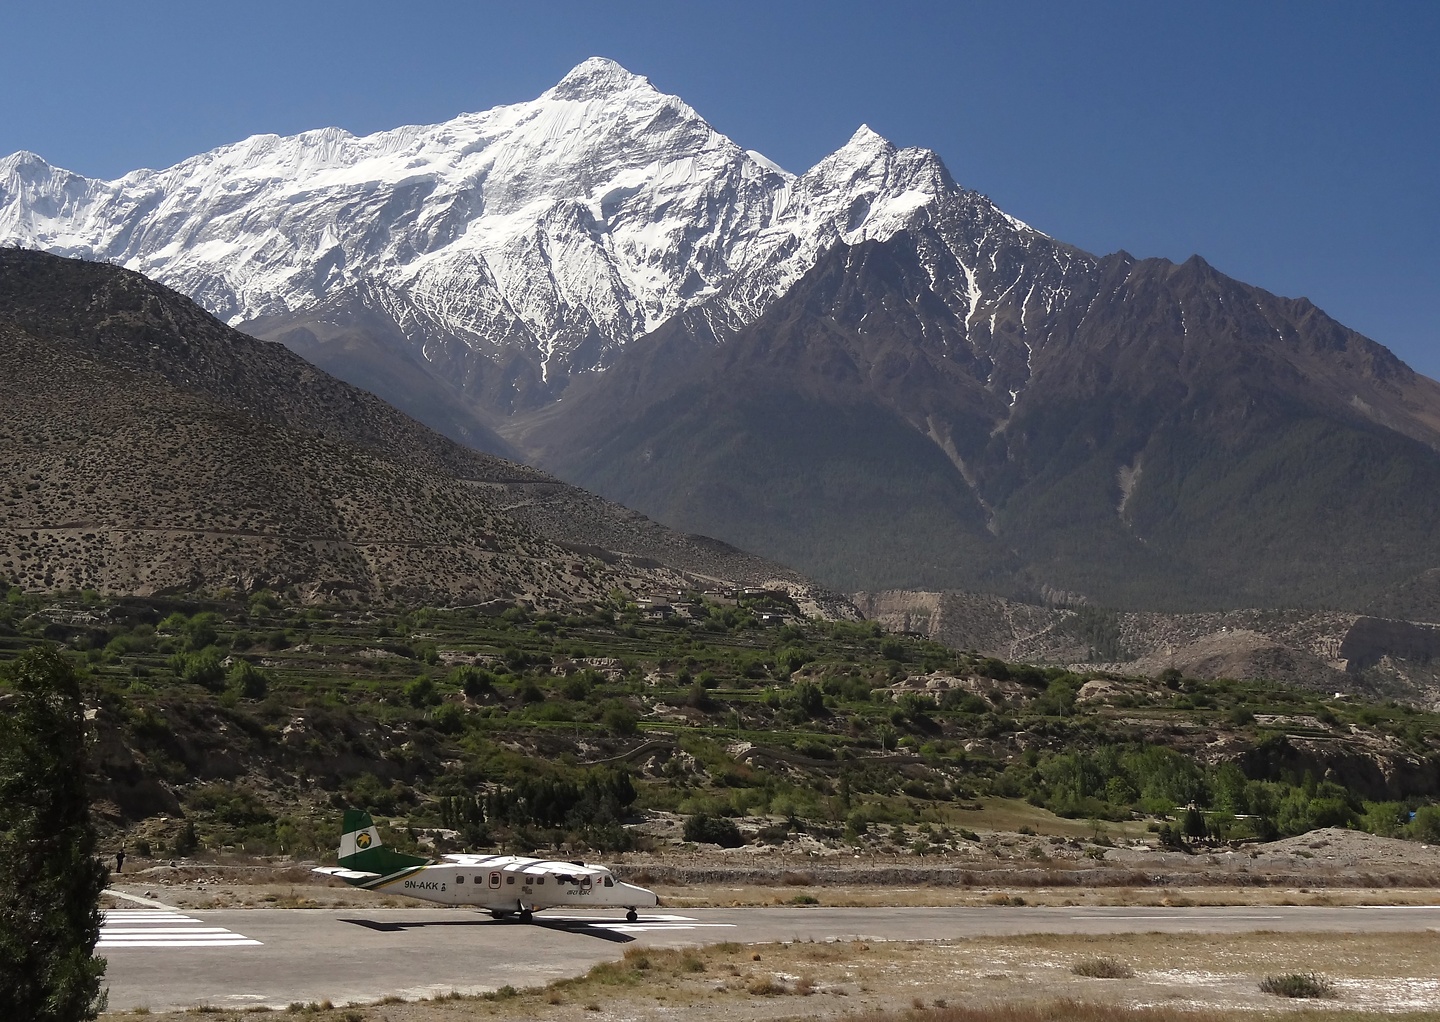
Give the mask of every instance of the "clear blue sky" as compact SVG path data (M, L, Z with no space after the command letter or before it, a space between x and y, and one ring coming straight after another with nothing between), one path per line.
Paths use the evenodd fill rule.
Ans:
M798 173L844 142L862 121L897 143L934 148L958 179L1043 231L1097 253L1117 250L1182 259L1197 251L1223 271L1281 294L1307 297L1435 378L1440 371L1440 2L1078 2L778 2L654 3L319 0L195 0L26 3L0 0L1 154L24 148L87 176L113 177L140 166L159 167L247 135L336 125L360 134L534 97L588 55L608 56L686 100L721 131Z

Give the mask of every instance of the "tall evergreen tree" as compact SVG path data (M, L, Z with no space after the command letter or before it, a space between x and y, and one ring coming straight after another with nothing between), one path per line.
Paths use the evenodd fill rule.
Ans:
M97 838L89 812L85 723L79 679L69 662L53 648L36 648L23 653L10 671L12 694L0 703L0 1019L34 1022L70 1022L93 1019L103 1007L101 984L107 962L93 955L101 924L99 898L108 881L108 870L96 855Z

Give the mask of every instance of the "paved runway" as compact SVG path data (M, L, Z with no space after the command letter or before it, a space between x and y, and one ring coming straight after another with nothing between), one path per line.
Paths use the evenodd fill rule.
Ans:
M787 908L701 909L643 914L635 925L604 913L538 914L532 924L496 920L473 911L444 909L232 910L181 912L157 908L110 910L97 951L109 959L110 1010L146 1007L156 1010L208 1005L228 1008L330 1000L336 1003L377 1000L386 994L412 998L450 991L481 992L507 984L531 986L582 973L596 963L617 958L628 943L670 947L725 941L756 942L815 939L920 940L1041 933L1209 932L1218 934L1262 930L1313 932L1440 931L1440 906L1411 907L1040 908L1032 907L938 908Z

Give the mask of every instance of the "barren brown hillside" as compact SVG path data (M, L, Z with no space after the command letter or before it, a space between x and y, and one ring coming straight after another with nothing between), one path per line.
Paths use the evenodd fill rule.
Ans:
M0 471L0 573L26 587L92 588L115 593L218 587L298 586L309 591L370 597L392 594L465 601L520 598L551 606L591 600L618 586L631 591L670 589L709 578L783 585L814 609L839 605L793 573L710 540L681 535L528 467L460 447L368 394L331 378L282 347L231 331L184 298L134 273L20 250L0 251Z

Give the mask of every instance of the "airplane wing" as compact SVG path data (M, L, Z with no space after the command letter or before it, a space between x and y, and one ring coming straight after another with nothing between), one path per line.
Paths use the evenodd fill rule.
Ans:
M581 876L598 878L610 872L604 867L569 861L545 860L525 856L472 854L443 854L442 859L462 867L484 869L501 870L509 874L520 874L528 877L553 876L561 882L578 883Z
M511 864L515 857L478 854L446 854L440 857L446 861L454 863L458 865L470 867L503 866Z
M317 867L312 869L312 872L326 874L345 880L364 880L377 878L382 874L347 869L342 867Z

